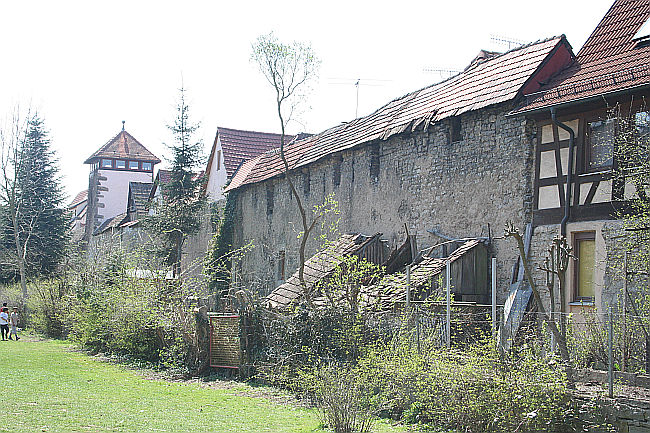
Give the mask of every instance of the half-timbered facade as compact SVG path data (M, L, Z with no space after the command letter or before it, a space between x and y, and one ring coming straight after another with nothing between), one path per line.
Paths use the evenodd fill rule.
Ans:
M601 308L617 301L622 283L619 258L620 239L623 235L619 218L635 195L635 187L617 172L618 159L617 138L621 132L619 119L623 116L641 133L647 134L650 126L647 101L650 96L650 37L649 31L650 3L646 0L617 0L610 9L568 67L554 76L537 92L527 95L522 104L513 114L526 116L536 121L533 211L534 240L531 255L540 262L552 237L558 234L566 235L577 259L570 262L567 286L567 311L577 311L594 307Z

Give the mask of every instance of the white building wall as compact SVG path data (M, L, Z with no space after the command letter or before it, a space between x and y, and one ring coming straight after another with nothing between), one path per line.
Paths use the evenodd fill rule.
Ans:
M207 189L208 199L211 201L217 201L225 198L223 193L223 189L227 181L227 177L226 170L224 166L224 158L220 138L218 138L214 152L214 157L207 182Z
M153 182L153 173L149 172L110 170L102 170L98 170L99 178L98 187L97 214L99 218L99 224L106 220L127 211L127 206L129 183L133 181L140 182Z

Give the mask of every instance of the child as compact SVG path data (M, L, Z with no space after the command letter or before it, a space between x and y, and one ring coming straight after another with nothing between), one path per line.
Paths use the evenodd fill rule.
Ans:
M0 312L0 330L1 336L3 341L5 341L7 336L8 336L9 330L9 319L7 311L8 309L4 307L3 307Z
M9 339L10 341L12 333L15 337L16 342L17 341L21 338L17 336L18 316L18 309L15 305L9 319L10 328Z

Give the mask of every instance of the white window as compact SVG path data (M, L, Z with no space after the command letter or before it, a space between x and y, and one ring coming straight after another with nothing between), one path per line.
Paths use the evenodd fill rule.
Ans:
M101 167L102 166L104 168L111 168L112 166L112 160L108 159L102 159Z
M129 161L129 169L136 170L139 168L138 162L136 161Z
M123 160L116 160L115 163L115 167L119 169L124 169L126 166L126 162Z
M143 162L142 165L142 170L149 171L151 170L151 163L149 162Z

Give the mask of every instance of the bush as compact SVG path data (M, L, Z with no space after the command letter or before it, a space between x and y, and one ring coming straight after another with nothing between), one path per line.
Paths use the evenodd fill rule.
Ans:
M33 282L29 286L30 296L27 303L28 316L24 317L25 321L38 332L50 337L59 338L66 337L68 330L66 323L70 305L70 299L68 298L69 288L66 282L62 280L38 280Z
M470 432L555 431L550 427L555 423L561 424L567 408L566 378L554 360L541 358L531 350L523 349L508 361L500 359L494 345L487 343L482 343L459 352L442 349L434 349L420 355L406 344L376 349L360 360L357 369L358 374L367 384L372 393L373 403L383 410L383 414L412 423L425 423L440 427Z
M321 411L321 416L323 423L333 429L335 433L351 433L355 432L364 433L370 432L374 421L372 407L366 398L368 394L364 383L360 381L355 371L329 366L316 371L313 380L317 401Z

